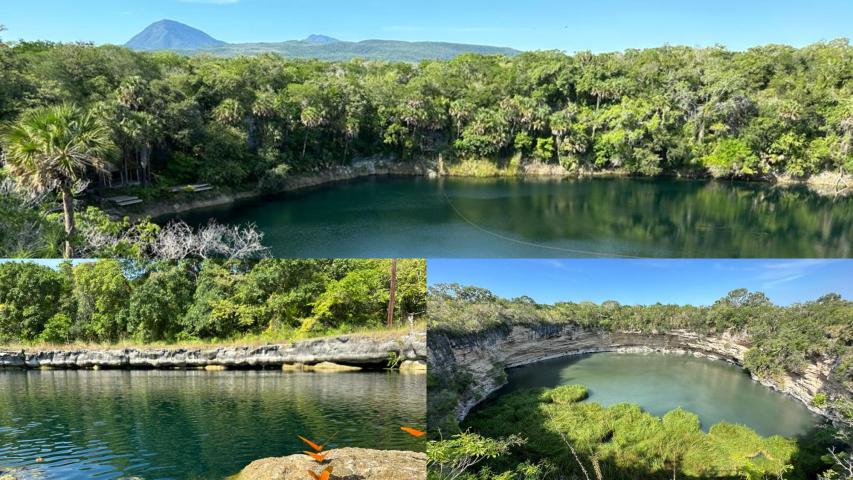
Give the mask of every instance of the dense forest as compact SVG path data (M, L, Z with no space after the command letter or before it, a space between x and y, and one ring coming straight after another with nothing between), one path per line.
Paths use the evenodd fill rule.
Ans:
M191 260L151 263L111 260L73 264L66 261L55 268L32 262L20 261L0 263L0 343L30 344L37 343L64 344L75 342L93 343L218 341L259 339L272 341L385 328L390 292L391 260L292 260L265 259L256 261L235 261ZM408 315L421 315L425 308L425 260L401 260L397 262L394 313L395 327L408 325Z
M80 147L96 153L78 161L73 174L96 185L108 181L140 184L128 191L147 197L164 195L174 186L199 181L226 188L276 191L289 175L327 170L371 155L400 161L440 159L445 173L478 174L521 171L519 165L531 162L563 167L570 172L613 171L641 175L806 176L825 171L847 171L853 164L853 50L845 39L800 48L772 45L736 52L720 48L667 47L611 53L528 52L513 57L467 54L448 61L425 61L418 64L356 60L340 62L286 59L273 54L228 59L167 53L138 53L120 47L40 42L0 43L0 123L8 125L1 143L6 166L0 204L3 230L29 232L36 237L63 236L42 223L57 224L59 219L32 212L57 206L53 196L31 198L37 190L80 194L79 184L33 174L32 154L41 148L39 133L58 123L87 134ZM2 248L12 252L34 242L19 242ZM83 223L108 228L101 221L82 219Z
M462 368L448 376L429 375L429 421L435 439L430 445L431 479L462 478L466 479L663 478L816 478L845 478L843 467L852 461L846 428L818 430L803 438L761 437L745 426L719 423L703 433L695 414L677 409L659 418L642 411L637 405L623 404L606 407L585 401L586 389L581 385L563 386L553 390L523 390L504 395L468 416L460 427L448 415L460 395L465 395L472 379ZM773 305L763 293L738 289L708 306L672 305L623 305L615 301L539 304L528 297L504 299L483 288L455 285L434 286L428 294L428 330L460 339L502 330L514 325L571 325L594 330L645 332L684 330L710 335L727 333L746 339L750 346L743 360L744 367L760 378L774 378L780 374L797 375L809 364L824 359L834 359L829 378L853 392L853 303L831 293L813 301L785 306ZM853 421L853 398L832 398L820 393L811 402L817 406L833 408L842 417ZM751 452L759 451L766 455L762 462L752 462ZM834 447L837 460L827 453Z
M681 329L708 335L730 333L745 336L752 345L744 360L744 366L760 377L772 378L779 373L801 373L806 365L821 357L837 357L838 361L832 371L832 379L845 385L853 392L853 302L831 293L813 301L785 306L774 305L763 293L738 288L709 306L659 304L649 305L623 305L613 300L598 304L587 302L559 302L552 305L538 304L528 297L502 299L484 288L454 285L433 286L428 297L429 330L447 332L453 335L465 335L513 325L534 324L559 324L614 331L663 332ZM846 413L853 420L853 402Z

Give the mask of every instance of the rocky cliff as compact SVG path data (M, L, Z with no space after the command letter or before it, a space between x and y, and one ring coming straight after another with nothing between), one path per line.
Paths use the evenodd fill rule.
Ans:
M374 367L386 366L390 355L395 354L400 361L421 362L426 358L426 332L416 332L411 334L378 336L349 335L305 340L283 345L245 346L228 346L205 348L169 348L153 349L131 348L99 350L82 349L78 350L6 351L0 350L0 367L37 368L203 368L209 367L248 368L280 367L287 365L314 365L327 362L343 365Z
M285 457L261 459L253 462L230 480L285 480L309 478L308 471L319 472L327 467L332 467L332 478L338 480L399 480L403 479L422 480L426 478L427 458L424 453L401 451L391 451L354 448L342 448L325 452L326 460L321 466L307 455L298 454Z
M466 370L474 381L459 398L453 414L460 422L472 408L506 383L504 369L528 364L556 357L601 352L659 352L696 355L729 362L740 366L750 345L748 338L730 335L706 336L682 330L661 333L591 330L575 326L549 325L507 327L468 336L452 336L441 333L431 333L428 342L428 362L432 375L453 375ZM831 397L851 395L843 387L828 380L833 361L828 359L808 366L802 375L789 375L772 379L752 377L756 381L797 398L811 410L825 416L836 418L834 413L812 405L812 400L819 391Z

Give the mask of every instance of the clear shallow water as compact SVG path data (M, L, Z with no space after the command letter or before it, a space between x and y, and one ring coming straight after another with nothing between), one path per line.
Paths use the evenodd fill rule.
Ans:
M321 442L338 432L328 447L347 446L424 451L424 443L398 429L403 425L425 428L425 376L385 372L367 373L285 373L278 371L238 371L216 372L190 371L0 371L0 468L25 467L27 472L48 480L113 479L128 477L151 479L220 479L236 473L250 462L263 457L288 455L305 449L295 435L300 434Z
M821 422L820 417L811 413L805 406L793 399L754 382L742 369L721 361L694 357L686 355L599 353L590 355L558 358L508 370L509 383L499 394L525 388L552 387L567 384L583 384L589 388L589 400L607 406L622 402L635 403L651 414L660 416L673 409L681 407L698 415L704 430L721 421L746 425L764 436L774 435L795 436L805 434Z
M191 212L182 217L194 224L205 224L211 216L227 223L254 222L265 234L265 242L277 257L570 257L605 256L726 258L731 257L853 257L853 199L834 200L813 194L802 188L785 189L757 183L635 178L604 178L555 180L531 179L416 178L372 177L224 207Z

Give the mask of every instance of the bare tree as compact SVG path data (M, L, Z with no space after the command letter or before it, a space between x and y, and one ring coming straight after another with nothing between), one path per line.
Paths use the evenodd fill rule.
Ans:
M252 223L244 226L234 225L223 225L212 221L208 224L195 230L184 221L174 221L161 228L153 239L148 238L148 234L132 228L125 230L118 234L111 234L89 226L81 228L81 236L84 244L83 251L91 256L97 256L123 245L137 249L143 258L173 260L188 258L198 258L243 259L267 257L270 253L268 248L263 245L263 235Z
M393 323L393 316L395 305L395 298L397 279L397 259L391 259L390 286L390 292L387 313L387 327L392 329Z

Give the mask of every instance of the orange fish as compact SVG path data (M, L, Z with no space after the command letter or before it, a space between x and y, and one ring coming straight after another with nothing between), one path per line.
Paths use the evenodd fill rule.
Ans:
M400 427L401 429L402 430L406 432L415 437L421 437L423 436L427 433L413 428L407 427Z
M324 445L319 445L315 443L300 435L298 435L298 437L312 448L318 453L323 451Z
M305 454L311 456L315 461L320 462L324 462L326 457L320 454L307 451L304 451Z
M325 469L319 474L309 470L308 472L314 480L329 480L332 471L332 467L328 467Z

